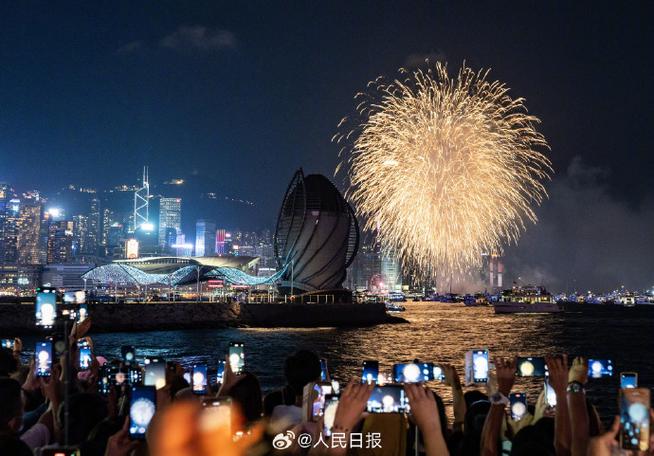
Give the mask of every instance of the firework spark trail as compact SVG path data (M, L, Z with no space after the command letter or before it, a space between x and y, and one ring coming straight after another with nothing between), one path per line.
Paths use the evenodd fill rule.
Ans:
M549 149L546 140L536 129L539 119L528 114L522 98L513 99L508 94L509 89L501 82L487 80L488 71L475 72L464 65L455 77L449 77L445 65L437 63L425 71L418 70L411 73L401 70L404 79L385 84L380 78L367 84L371 92L355 96L359 123L352 127L349 119L341 121L338 134L333 138L341 147L342 161L335 172L345 165L348 170L349 186L346 195L353 204L366 230L377 231L377 238L385 249L395 252L405 265L418 272L438 271L438 275L460 274L479 266L483 253L501 252L506 244L517 241L527 222L538 221L531 205L540 204L547 195L542 182L552 175L551 161L537 149Z

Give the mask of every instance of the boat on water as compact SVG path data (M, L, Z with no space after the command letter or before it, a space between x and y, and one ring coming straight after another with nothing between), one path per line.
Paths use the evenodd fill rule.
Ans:
M534 286L520 287L516 286L509 290L504 290L501 294L497 302L493 304L496 314L529 313L553 313L562 312L563 308L556 302L553 296L542 287L532 287Z
M478 294L472 295L468 294L463 297L463 302L466 307L472 307L489 306L489 302L487 298L484 294Z
M403 312L407 309L404 306L397 304L393 302L386 302L385 304L387 313L388 312Z

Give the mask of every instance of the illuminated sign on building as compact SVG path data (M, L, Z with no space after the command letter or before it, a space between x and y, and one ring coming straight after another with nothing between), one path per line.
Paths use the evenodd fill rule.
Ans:
M126 242L125 248L126 256L127 259L134 259L138 258L139 254L139 242L135 239L128 239Z

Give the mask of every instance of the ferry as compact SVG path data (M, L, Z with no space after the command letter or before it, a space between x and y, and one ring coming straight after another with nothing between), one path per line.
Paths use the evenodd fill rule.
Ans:
M493 304L496 314L527 313L555 313L563 311L562 307L554 300L553 296L542 287L530 287L513 287L512 289L503 291L497 302Z

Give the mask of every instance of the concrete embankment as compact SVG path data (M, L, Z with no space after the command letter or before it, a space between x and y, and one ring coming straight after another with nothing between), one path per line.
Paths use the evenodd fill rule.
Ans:
M387 315L383 303L349 304L233 303L189 302L155 302L151 303L113 303L89 304L88 310L93 319L93 332L169 330L182 329L235 327L243 326L256 327L330 327L369 326L385 323L405 322L405 320ZM2 303L0 307L0 335L9 336L35 332L34 303Z

